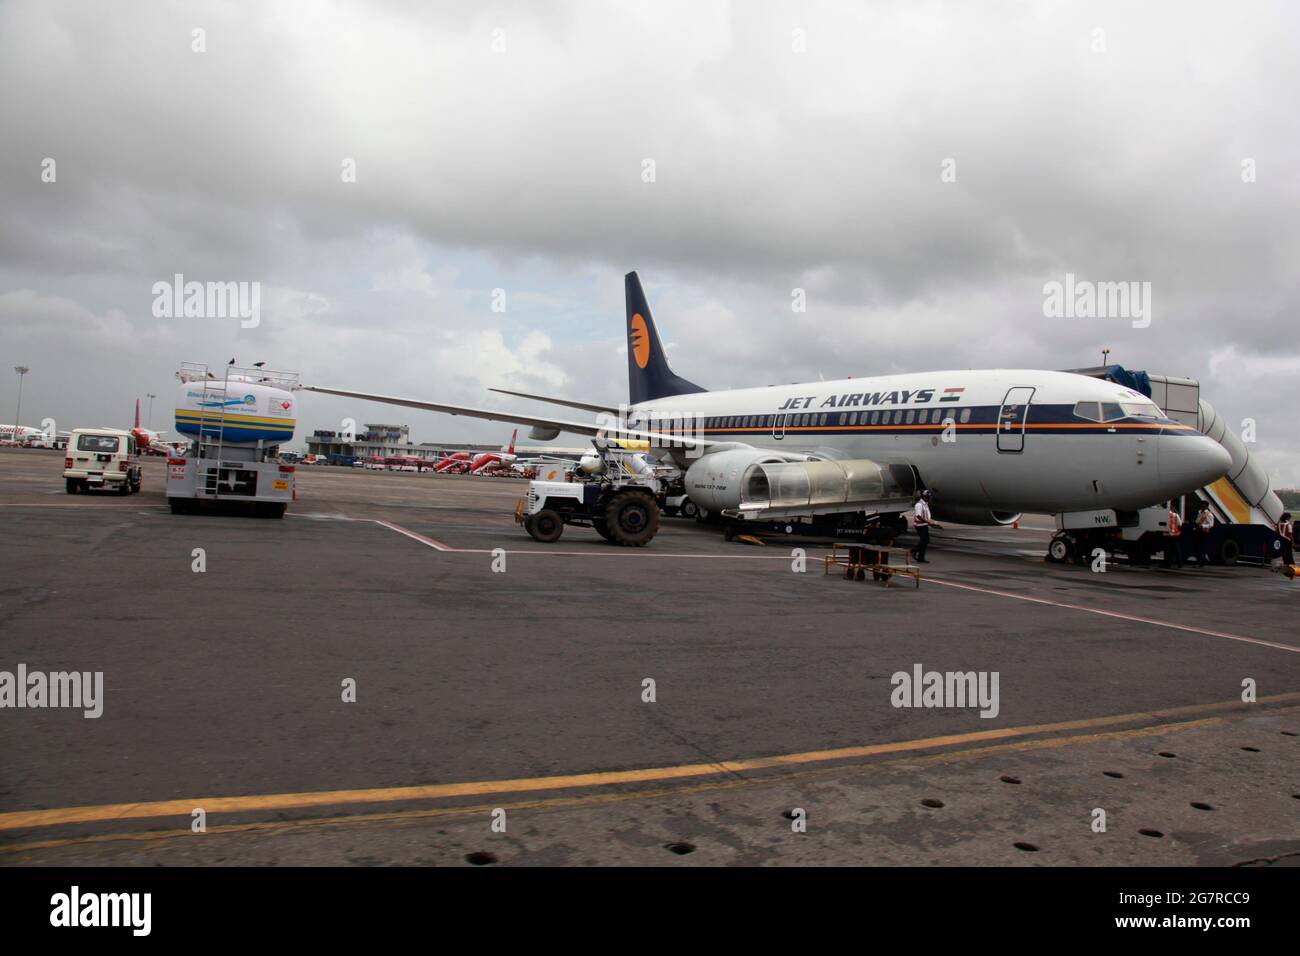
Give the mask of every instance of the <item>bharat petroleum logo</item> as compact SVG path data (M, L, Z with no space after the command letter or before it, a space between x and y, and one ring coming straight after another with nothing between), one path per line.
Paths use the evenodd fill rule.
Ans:
M646 368L650 355L650 338L645 320L639 313L632 316L630 336L633 348L633 355L638 367L642 369Z

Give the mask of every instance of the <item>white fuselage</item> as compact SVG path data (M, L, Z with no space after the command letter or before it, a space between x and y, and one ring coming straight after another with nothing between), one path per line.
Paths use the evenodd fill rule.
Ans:
M0 438L19 442L37 438L50 437L46 432L38 428L27 426L0 424Z
M1191 428L1168 419L1149 399L1114 383L1077 374L1042 370L969 370L916 373L681 395L631 406L628 419L634 423L686 416L693 433L715 442L736 442L764 449L912 465L940 504L1010 512L1051 512L1142 508L1209 484L1227 472L1231 459L1222 446Z

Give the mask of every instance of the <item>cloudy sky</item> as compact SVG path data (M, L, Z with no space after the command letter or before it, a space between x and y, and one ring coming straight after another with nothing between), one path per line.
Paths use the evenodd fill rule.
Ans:
M1279 485L1300 485L1300 440L1292 413L1300 371L1300 124L1295 121L1300 7L1287 3L773 3L75 2L7 0L0 10L0 330L0 422L13 420L17 363L27 365L23 423L126 424L135 397L157 393L152 424L167 428L177 364L266 361L315 383L468 404L506 406L490 384L613 403L626 398L622 273L638 269L678 373L717 388L901 371L992 366L1062 368L1099 364L1103 347L1126 366L1202 379L1204 395L1234 422L1257 420L1258 451ZM1046 318L1043 285L1069 273L1086 280L1151 282L1153 319L1145 329L1122 317ZM300 435L343 419L409 422L416 440L506 440L509 427L304 394ZM154 317L154 283L179 273L188 280L261 283L261 324L244 329L237 318ZM794 288L806 289L806 312L791 310ZM493 289L505 290L505 312L493 311Z

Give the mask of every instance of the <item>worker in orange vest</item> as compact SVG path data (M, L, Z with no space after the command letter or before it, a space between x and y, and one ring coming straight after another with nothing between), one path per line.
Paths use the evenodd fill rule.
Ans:
M1167 568L1173 566L1183 568L1183 560L1180 540L1182 528L1182 519L1172 500L1168 504L1167 526L1163 566Z

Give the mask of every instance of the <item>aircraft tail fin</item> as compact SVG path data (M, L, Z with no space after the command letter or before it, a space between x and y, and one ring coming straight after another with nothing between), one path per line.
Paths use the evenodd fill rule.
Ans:
M669 367L648 305L637 274L634 270L625 276L628 345L629 401L634 404L671 396L703 392L707 390L678 376Z
M517 428L512 431L512 437L508 449L508 454L514 455L518 429Z

